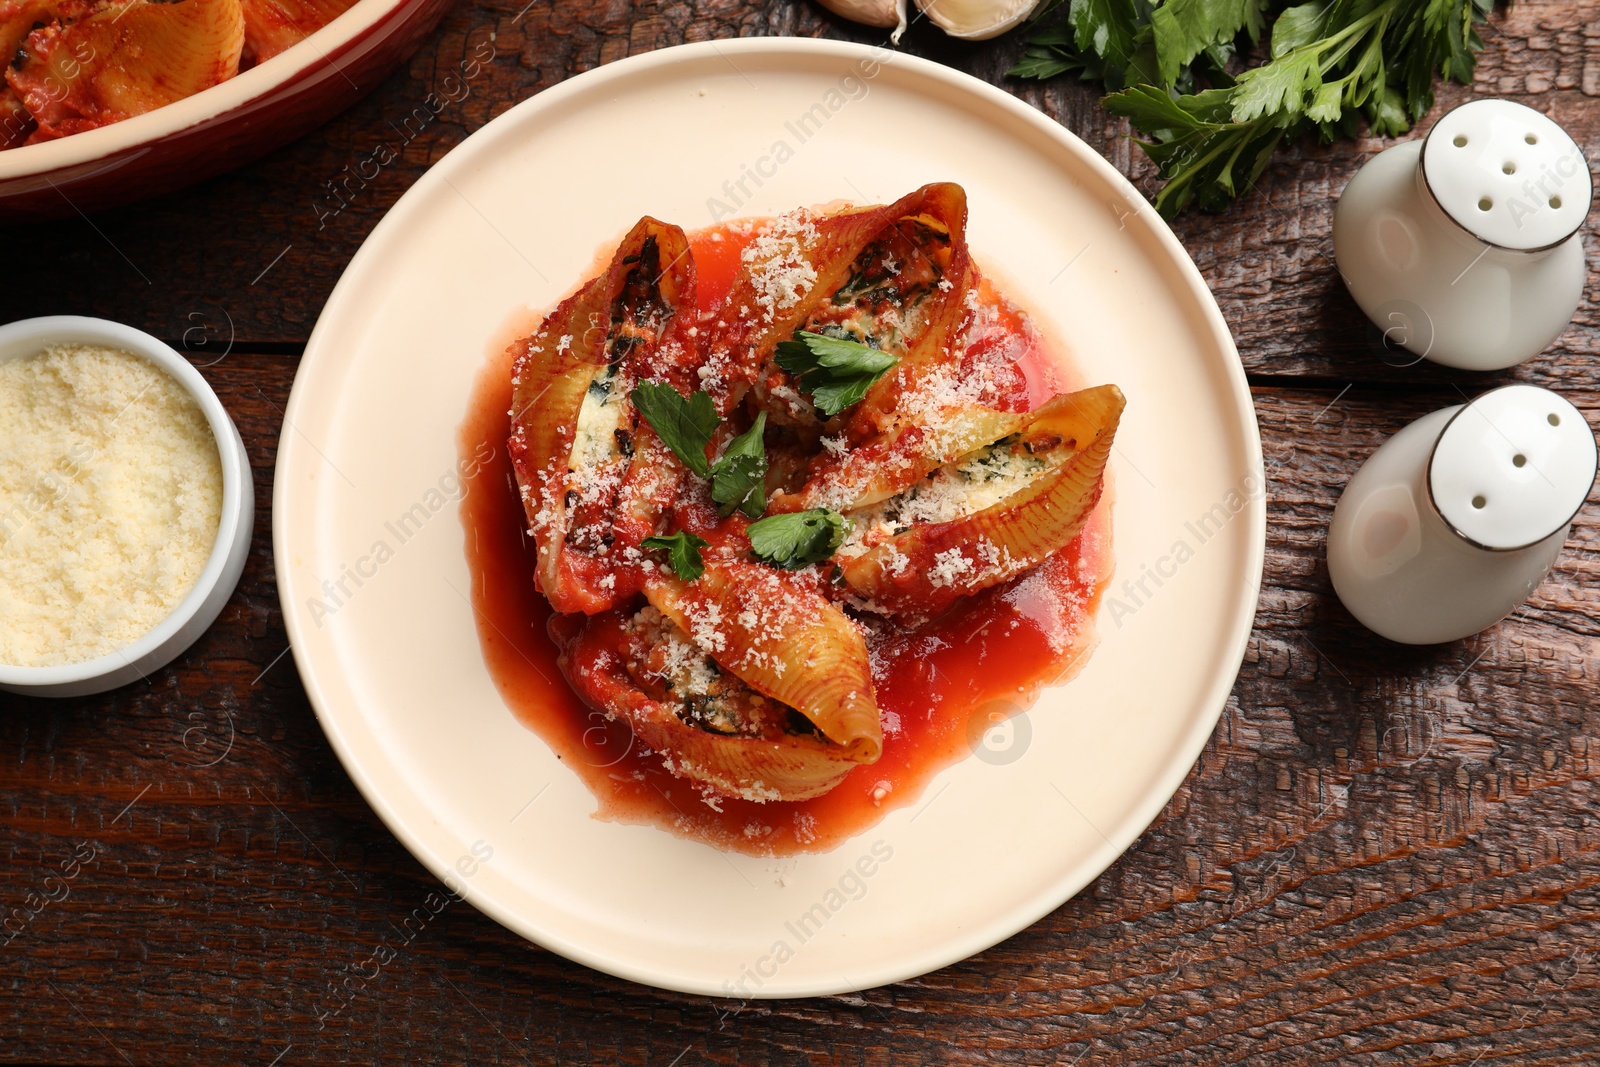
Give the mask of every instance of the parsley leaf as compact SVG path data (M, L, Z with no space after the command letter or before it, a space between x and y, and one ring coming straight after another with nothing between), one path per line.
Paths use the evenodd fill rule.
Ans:
M765 510L765 478L768 465L763 442L766 413L761 411L748 431L732 440L723 454L711 469L711 496L719 506L719 515L725 518L740 509L750 518L758 518Z
M1220 210L1255 182L1288 130L1272 122L1233 123L1225 89L1175 99L1165 90L1150 86L1138 86L1106 98L1105 105L1110 112L1128 117L1137 128L1153 134L1155 139L1141 144L1169 182L1156 197L1156 207L1169 218L1193 203L1207 210Z
M776 346L776 362L783 369L796 376L799 388L810 393L818 410L828 418L860 401L875 382L899 361L895 357L855 341L802 330L795 332L794 339L781 342Z
M1069 0L1068 19L1076 42L1086 42L1104 65L1106 81L1111 84L1130 84L1153 79L1153 58L1140 33L1149 18L1140 9L1146 6L1135 0Z
M1174 85L1180 80L1184 68L1209 47L1232 44L1242 32L1246 32L1252 44L1258 41L1265 26L1265 14L1269 0L1168 0L1151 13L1149 27L1156 54L1161 85Z
M1084 80L1100 82L1110 90L1157 79L1157 53L1147 34L1151 4L1146 0L1064 0L1056 4L1046 4L1034 17L1034 25L1041 27L1029 36L1026 54L1008 73L1016 77L1047 78L1060 73L1077 72ZM1059 8L1065 8L1065 17L1053 25L1041 25L1045 16Z
M710 477L710 467L704 452L718 422L712 398L705 391L697 391L686 399L671 385L642 382L631 391L630 400L674 454L693 471L703 477Z
M759 517L765 509L764 483L768 466L763 443L766 415L762 412L747 432L733 439L714 466L706 460L705 451L719 422L712 399L705 391L697 391L686 399L670 385L643 382L633 389L629 398L663 441L693 472L710 481L712 498L719 504L719 514L725 518L738 508L751 518Z
M1082 70L1081 64L1075 63L1073 59L1050 46L1030 40L1024 54L1007 72L1010 76L1043 80L1076 70Z
M681 530L670 536L653 536L645 539L640 543L645 550L666 552L669 565L679 578L691 581L700 577L705 570L700 550L708 546L708 542L691 533Z
M847 520L841 515L823 507L806 511L769 516L751 524L747 531L754 553L758 559L785 569L796 569L829 558L843 541Z

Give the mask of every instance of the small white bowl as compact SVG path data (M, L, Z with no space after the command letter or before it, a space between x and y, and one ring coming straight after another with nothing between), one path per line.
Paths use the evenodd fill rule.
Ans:
M209 422L218 448L223 480L223 496L217 536L207 563L192 589L165 620L128 646L89 660L71 664L33 667L0 664L0 690L39 696L72 697L102 692L151 675L185 651L213 622L239 582L250 547L254 515L253 476L240 434L215 393L201 376L181 355L155 337L126 325L92 317L52 316L23 320L0 327L0 363L37 354L51 345L69 343L104 345L147 359L168 373L192 395Z

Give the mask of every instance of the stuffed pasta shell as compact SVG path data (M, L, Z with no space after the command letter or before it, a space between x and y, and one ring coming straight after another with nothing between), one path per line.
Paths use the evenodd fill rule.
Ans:
M937 469L901 493L844 512L854 529L837 556L842 579L871 611L936 614L957 600L1018 575L1069 544L1079 533L1102 492L1103 475L1125 400L1116 385L1105 385L1061 396L1032 413L995 417L1004 435Z
M340 16L355 0L0 0L0 150L38 143L101 127L160 107L212 87L288 49Z
M510 451L531 533L538 547L537 585L558 611L592 613L611 608L641 590L641 541L655 532L659 517L674 499L683 469L629 400L632 388L645 379L684 385L695 361L693 338L680 311L693 308L695 277L683 230L646 217L627 235L603 274L556 308L535 333L517 343L513 374Z
M38 5L32 13L37 20L7 58L6 81L36 125L29 138L34 141L48 140L91 129L152 110L215 85L238 73L244 42L244 19L240 0L185 0L159 4L146 0L115 0L92 6L77 3Z
M743 266L715 320L706 373L725 410L754 388L754 403L778 423L820 430L823 421L795 387L794 377L774 361L776 347L798 330L810 329L872 345L896 356L903 368L878 390L873 409L949 345L965 314L963 299L972 280L970 256L965 243L966 201L963 189L949 182L925 186L891 204L818 215L800 211L778 218L760 229L742 253Z
M662 755L670 771L719 793L756 801L804 800L828 791L859 765L875 762L882 748L882 736L864 639L855 624L836 606L790 577L752 563L714 563L693 583L666 576L645 584L645 602L633 611L612 611L581 624L560 621L552 628L562 648L561 667L581 696L625 721L639 739Z

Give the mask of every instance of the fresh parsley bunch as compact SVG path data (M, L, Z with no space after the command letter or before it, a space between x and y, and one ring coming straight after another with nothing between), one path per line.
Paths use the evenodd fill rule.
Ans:
M1272 0L1057 0L1055 23L1037 23L1024 56L1009 73L1039 80L1072 71L1113 91L1103 103L1151 139L1141 142L1166 181L1155 206L1169 218L1191 204L1217 211L1254 185L1278 145L1314 130L1325 141L1355 134L1363 117L1376 136L1403 134L1433 106L1435 74L1470 84L1482 40L1476 28L1492 10L1493 0L1316 0L1291 6ZM1271 21L1267 61L1234 75L1228 71L1239 49L1257 46Z

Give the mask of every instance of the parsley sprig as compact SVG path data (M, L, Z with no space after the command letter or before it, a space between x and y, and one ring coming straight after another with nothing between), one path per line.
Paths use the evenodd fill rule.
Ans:
M734 438L712 469L711 496L719 506L719 515L726 517L738 509L751 518L758 518L765 509L765 481L768 465L763 442L766 414L762 411L746 432Z
M862 400L872 385L898 362L895 357L856 341L800 330L792 338L776 345L775 361L783 369L796 377L799 388L810 393L819 412L828 418Z
M687 467L703 478L710 478L711 470L705 452L718 422L713 401L707 392L698 391L686 398L671 385L642 382L631 391L629 399L662 440Z
M704 454L719 422L710 395L698 390L686 398L670 385L644 382L632 389L630 400L674 454L695 473L710 481L712 497L719 505L719 513L723 518L740 509L752 519L761 515L765 507L764 481L768 467L763 443L766 413L761 413L747 431L735 438L714 465Z
M681 530L669 536L653 536L645 539L640 543L645 550L666 552L668 565L682 579L689 581L699 578L705 572L701 551L708 546L708 542L689 532Z
M1167 183L1156 198L1156 207L1169 218L1191 204L1217 211L1254 185L1279 144L1314 131L1325 141L1356 134L1363 116L1375 136L1403 134L1433 106L1435 73L1469 84L1483 43L1476 26L1486 20L1494 0L1316 0L1291 6L1276 0L1062 0L1064 17L1035 31L1012 75L1043 79L1072 71L1113 91L1104 102L1109 111L1128 118L1149 140L1141 142ZM1268 61L1232 77L1227 70L1238 46L1257 43L1273 14Z
M829 558L843 541L847 520L841 515L823 507L800 512L772 515L751 524L747 532L754 552L758 559L784 569L797 569Z

